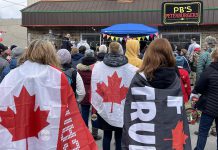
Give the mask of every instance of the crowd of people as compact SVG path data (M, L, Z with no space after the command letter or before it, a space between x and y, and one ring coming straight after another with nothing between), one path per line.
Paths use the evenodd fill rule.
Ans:
M40 51L37 51L38 47L49 48L49 41L36 40L32 42L28 48L22 48L13 44L10 48L0 43L0 82L5 80L10 72L16 72L27 61L33 62L42 65L48 65L56 67L64 73L67 80L73 91L82 117L87 127L91 129L93 138L96 140L103 138L103 150L110 150L111 141L114 130L115 145L116 150L129 149L129 146L135 144L129 139L133 139L139 143L144 143L140 140L152 141L135 132L145 131L142 129L140 130L132 127L136 121L142 120L141 123L148 121L147 118L140 117L147 113L141 110L146 109L156 114L166 113L166 109L172 104L166 105L167 98L172 96L177 97L182 97L182 101L178 99L179 103L186 104L195 97L199 98L196 104L197 109L202 111L202 113L199 127L197 144L195 150L203 150L206 144L209 131L211 128L211 134L216 135L217 126L212 122L218 123L218 89L218 49L216 49L217 39L209 35L205 40L206 42L202 47L197 43L195 38L191 38L191 43L187 49L179 45L175 46L166 39L159 38L152 41L145 51L142 59L139 58L140 52L140 45L138 40L128 39L126 43L126 47L125 51L119 42L112 42L108 45L100 45L96 50L92 50L87 43L76 46L71 45L69 41L70 36L68 33L64 39L60 50L56 50L55 56L50 50L46 55L40 55ZM184 130L189 138L181 145L185 150L190 150L191 146L190 136L187 125L187 119L182 117L178 119L184 123ZM140 100L142 95L146 95L145 106L133 105L134 100ZM163 122L169 122L173 120L158 121L158 117L155 117L155 126L164 127ZM150 109L151 101L155 101L156 106L159 110ZM167 149L167 144L163 146L159 139L156 143L157 147L161 145ZM99 136L99 130L103 130L103 137ZM183 108L180 113L181 117L185 115ZM160 93L164 94L164 96L156 96ZM146 145L140 144L142 149ZM143 91L139 87L145 87ZM181 104L181 108L186 105ZM133 115L134 111L138 112ZM194 86L193 91L191 86Z

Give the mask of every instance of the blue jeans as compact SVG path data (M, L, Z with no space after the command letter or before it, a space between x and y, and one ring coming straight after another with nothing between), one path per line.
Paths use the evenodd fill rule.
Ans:
M197 146L196 146L195 150L204 150L206 144L209 131L213 123L213 122L215 118L216 125L216 129L218 132L218 126L217 128L218 122L218 117L213 117L208 115L204 113L202 113L199 127L199 133L197 142ZM217 149L218 150L218 146Z
M110 147L112 136L113 131L111 130L104 130L103 143L103 150L111 150ZM121 145L122 133L122 129L119 129L113 132L115 132L115 142L116 150L121 150Z
M90 110L90 105L82 105L81 103L81 107L82 117L87 127L88 127L89 118Z

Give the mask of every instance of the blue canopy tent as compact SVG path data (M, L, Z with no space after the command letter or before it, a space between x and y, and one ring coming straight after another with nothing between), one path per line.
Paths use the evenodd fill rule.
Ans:
M156 28L150 27L143 24L138 24L128 23L126 24L116 24L109 27L101 30L102 35L103 34L114 35L120 36L125 35L130 35L134 36L135 35L148 35L157 33L159 31Z

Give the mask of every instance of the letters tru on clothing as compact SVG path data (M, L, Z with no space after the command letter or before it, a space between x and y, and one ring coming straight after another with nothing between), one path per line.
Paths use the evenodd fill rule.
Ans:
M131 86L129 89L126 100L124 114L124 123L122 145L122 150L191 150L191 145L188 125L186 116L184 110L183 100L180 85L180 81L177 76L177 78L173 84L167 89L156 89L150 86L145 77L140 74L136 74L132 81Z

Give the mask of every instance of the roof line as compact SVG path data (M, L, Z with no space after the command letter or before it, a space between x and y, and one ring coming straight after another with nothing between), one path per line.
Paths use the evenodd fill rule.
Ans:
M105 24L101 25L103 24L97 25L78 25L80 24L76 25L72 24L68 25L64 24L58 25L42 25L39 24L35 25L21 25L24 27L103 27L112 26L108 24L107 25ZM151 24L153 25L148 25L151 26L159 26L162 24Z
M63 24L57 25L53 24L49 25L51 24L47 25L48 24L44 25L39 24L35 25L21 25L24 27L98 27L99 26L99 27L103 26L101 27L106 26L104 27L109 26L111 25L79 25L80 24L76 25L70 24L69 25Z
M109 13L124 12L161 12L161 9L153 9L137 10L41 10L25 11L26 8L22 9L21 12L27 13L25 12L35 13ZM218 10L218 7L210 7L208 8L204 8L202 9L206 11L209 10ZM36 3L32 5L32 6L36 4Z
M79 11L75 10L77 11L71 10L57 10L51 11L53 10L48 11L50 10L40 11L21 11L24 13L28 12L33 13L108 13L123 12L159 12L162 10L156 9L148 9L144 10L92 10L94 11L90 10L77 10Z
M39 1L37 2L32 4L20 10L22 12L29 8L38 4L39 3L41 2Z
M103 27L112 26L107 24L101 25L78 25L80 24L76 25L71 24L69 25L64 24L56 25L48 25L50 24L46 25L42 25L39 24L35 25L22 25L20 26L27 27ZM197 26L209 26L218 25L218 23L203 23L199 25ZM161 24L147 24L150 26L155 27L160 26L160 27L165 25Z

